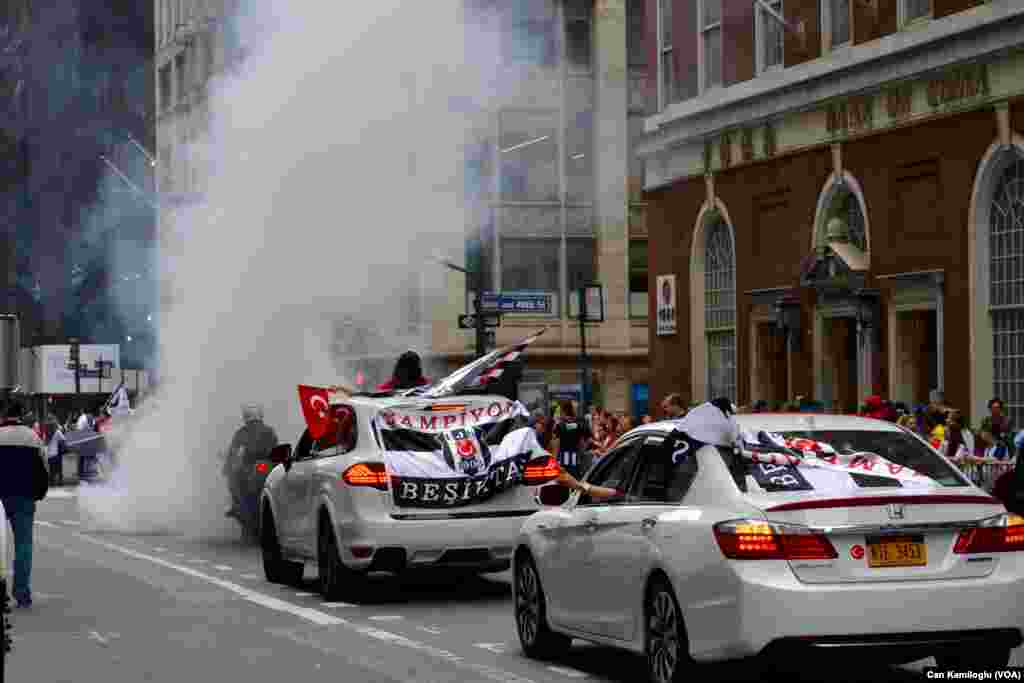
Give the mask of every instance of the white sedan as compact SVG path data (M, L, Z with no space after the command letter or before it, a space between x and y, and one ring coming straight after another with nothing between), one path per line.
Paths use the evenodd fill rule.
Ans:
M976 487L916 435L883 421L844 416L759 414L736 416L744 437L742 448L700 447L685 453L665 442L673 428L670 423L649 424L625 435L611 452L590 470L583 484L620 493L604 500L558 486L542 488L541 501L550 506L524 521L514 557L514 606L518 632L525 654L540 658L554 657L577 638L645 654L649 678L660 683L683 680L688 664L794 651L865 655L887 663L904 663L935 655L940 666L1006 666L1011 649L1021 644L1024 603L1024 520Z

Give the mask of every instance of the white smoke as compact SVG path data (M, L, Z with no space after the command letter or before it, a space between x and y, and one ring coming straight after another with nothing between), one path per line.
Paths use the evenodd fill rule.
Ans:
M458 0L380 0L370 3L299 3L276 0L253 8L240 24L251 52L242 72L213 87L211 134L187 152L212 164L204 204L173 216L162 240L161 264L171 284L173 304L160 315L160 392L121 450L119 467L110 485L84 488L79 498L83 516L96 527L138 532L168 530L198 537L238 532L222 514L229 499L217 456L240 425L240 405L258 401L282 441L295 443L303 427L295 385L349 382L335 330L340 320L354 320L384 344L371 352L396 354L411 346L429 356L429 333L410 333L403 298L406 278L426 287L425 323L432 318L430 303L441 300L446 271L430 258L438 254L460 263L466 219L461 204L465 115L451 109L450 99L483 90L465 63Z

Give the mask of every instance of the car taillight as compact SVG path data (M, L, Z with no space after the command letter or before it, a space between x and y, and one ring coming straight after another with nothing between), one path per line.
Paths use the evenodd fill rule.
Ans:
M559 476L561 470L560 466L555 458L551 456L547 456L533 460L527 463L523 472L522 484L529 486L533 486L543 484L551 481L555 479Z
M714 526L715 537L724 555L729 559L742 560L774 559L785 560L820 560L837 558L838 554L826 536L803 526L754 520L735 520L719 523Z
M255 471L259 474L267 474L270 470L270 464L265 462L258 462L255 466Z
M982 521L978 526L961 531L954 547L954 552L958 554L970 554L1024 551L1024 517L1010 513L1005 513Z
M346 469L342 476L343 481L347 484L353 486L362 486L375 488L384 491L388 489L389 478L384 463L368 462L363 463L357 463Z

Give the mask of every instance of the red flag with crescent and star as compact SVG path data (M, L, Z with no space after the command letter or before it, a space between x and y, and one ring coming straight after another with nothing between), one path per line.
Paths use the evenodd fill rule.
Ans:
M298 385L298 389L303 415L308 427L310 435L314 440L319 439L327 433L336 420L330 408L330 391L325 388L315 387L304 385Z

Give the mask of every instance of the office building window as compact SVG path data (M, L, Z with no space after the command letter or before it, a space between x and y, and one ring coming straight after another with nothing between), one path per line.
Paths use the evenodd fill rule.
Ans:
M589 73L592 68L592 39L591 12L593 4L592 0L567 0L565 4L565 33L567 66L570 71L577 73Z
M511 110L502 112L500 119L501 130L499 140L501 187L502 200L525 201L557 201L559 196L558 141L559 117L557 111L536 111Z
M822 0L822 16L823 31L826 47L830 49L848 45L852 39L852 10L850 0Z
M501 25L502 57L506 65L541 66L556 66L558 59L558 48L556 18L556 11L553 0L518 0L501 6Z
M658 0L658 14L657 18L659 42L658 87L659 110L679 100L678 81L675 68L675 57L673 49L672 10L672 4L675 0Z
M721 0L700 0L700 27L702 70L701 68L702 91L722 85L721 58L722 54L721 11Z
M929 18L932 14L932 0L901 0L901 24L904 25L919 19Z
M782 66L784 50L784 31L782 23L759 4L756 6L756 20L757 66L759 72ZM775 0L766 2L779 16L783 16L783 5L782 0Z
M567 203L579 204L589 202L593 199L594 191L593 117L594 109L594 94L593 79L589 77L572 77L567 79L565 87L565 135L564 139L565 165L565 194Z
M631 318L647 318L649 314L648 283L648 245L647 240L631 240L629 244L629 314Z

